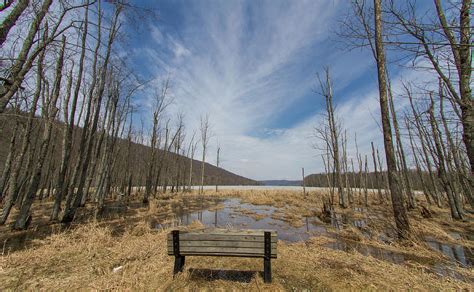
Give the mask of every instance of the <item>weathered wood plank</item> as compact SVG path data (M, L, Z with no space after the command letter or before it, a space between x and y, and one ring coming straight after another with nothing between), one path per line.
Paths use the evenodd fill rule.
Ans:
M239 257L247 257L260 258L264 258L264 254L252 253L232 253L212 252L184 252L182 255L183 257L188 256L218 256ZM271 258L275 259L276 257L277 259L277 254L275 253L276 254L271 254ZM168 253L168 255L173 256L173 254L172 253Z
M226 247L204 246L191 246L181 247L180 245L179 253L183 255L187 252L211 253L215 252L220 253L237 253L256 254L260 254L264 255L264 251L262 248L248 247ZM277 254L277 249L272 247L271 252L273 254ZM168 252L173 252L173 248L168 246Z
M258 235L263 236L264 232L271 232L272 236L276 236L277 232L273 230L258 229L240 230L229 229L215 228L202 228L204 229L188 230L180 230L179 234L198 234L209 233L216 234L237 235Z
M213 256L232 257L239 257L258 258L264 258L264 256L259 254L238 254L236 253L232 254L226 253L203 253L189 252L182 256ZM277 254L273 254L275 255L271 255L272 260L277 258ZM171 256L174 254L167 254Z
M201 247L232 247L259 248L264 250L264 242L250 241L202 241L194 240L192 241L180 240L180 247L186 247L190 246L197 247L203 246ZM173 247L173 241L168 241L167 245L169 249ZM276 242L272 242L272 248L276 248L277 244Z
M224 234L202 233L180 233L179 237L181 241L189 241L193 240L200 241L204 240L205 241L251 241L264 242L264 238L263 234L261 235L253 235L231 234ZM277 242L277 235L272 236L272 242ZM168 240L172 242L172 235L168 233Z

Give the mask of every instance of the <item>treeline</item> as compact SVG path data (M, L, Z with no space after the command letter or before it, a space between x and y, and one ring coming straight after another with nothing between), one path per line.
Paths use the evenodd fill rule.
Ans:
M338 115L329 67L319 78L319 92L326 105L323 122L315 128L316 148L320 151L325 173L308 177L310 184L330 187L330 204L337 203L344 208L353 203L354 187L360 188L365 194L365 203L368 204L367 188L376 188L380 202L391 201L399 236L406 239L411 230L406 210L416 208L418 203L414 190L422 190L427 203L450 207L452 219L463 220L466 208L474 208L474 198L472 192L474 188L474 104L472 99L471 16L471 0L451 1L442 4L440 0L434 0L429 14L416 10L420 7L413 1L356 0L351 2L352 10L342 21L338 34L347 44L349 48L365 48L371 53L377 66L377 75L381 122L374 131L381 131L384 144L384 155L371 143L372 153L360 153L356 133L348 133ZM392 88L392 80L389 73L394 64L406 68L407 64L415 71L430 72L433 82L403 79L401 88L396 91ZM349 154L347 150L349 146L356 150Z
M376 190L380 189L382 190L386 190L388 184L387 173L385 170L379 173L371 172L366 173L364 172L360 173L356 172L343 172L344 177L343 182L347 182L347 185L343 185L347 189L358 188L366 188ZM308 187L332 187L331 180L332 182L334 173L319 173L317 174L312 174L305 177L305 185ZM425 181L430 179L429 173L423 171L420 178L418 171L411 169L408 171L412 189L418 191L423 191L423 185ZM380 177L383 178L381 181Z
M243 184L252 182L205 163L208 145L212 136L209 116L201 117L201 126L192 137L186 137L183 115L170 119L166 113L167 108L172 102L169 78L162 78L162 85L152 86L149 81L140 80L118 51L120 39L125 39L124 28L128 21L154 16L152 11L136 7L125 1L58 1L46 0L40 1L21 0L10 1L1 7L4 20L0 28L0 40L2 64L0 75L0 116L2 167L0 182L0 195L1 205L0 224L6 223L14 206L18 211L13 224L13 229L26 229L32 220L31 207L34 201L40 198L51 197L54 203L49 220L67 223L73 220L77 210L89 202L95 202L97 217L103 212L106 199L116 192L118 198L131 195L133 187L140 186L143 203L148 203L150 197L167 189L175 192L185 190L196 184L235 183ZM141 127L137 125L136 112L140 110L134 103L138 95L145 96L151 101L151 112L142 113ZM202 150L201 162L193 160L199 145Z

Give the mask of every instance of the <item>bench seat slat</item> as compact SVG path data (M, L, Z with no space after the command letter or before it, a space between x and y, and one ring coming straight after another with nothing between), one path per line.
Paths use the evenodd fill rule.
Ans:
M185 256L213 256L232 257L239 257L258 258L263 258L263 255L256 254L232 253L208 253L210 252L202 253L193 252L189 252L185 254L182 255ZM277 257L277 255L276 254L272 254L271 257L272 259L276 259ZM171 256L174 254L167 254Z
M236 247L257 248L264 249L264 242L242 241L188 241L180 240L180 247L200 247L204 246L213 247ZM168 241L167 247L172 249L173 245L172 241ZM272 242L272 248L276 248L276 242Z
M272 230L259 229L243 230L233 230L218 228L213 228L211 229L201 229L186 231L187 230L180 231L180 235L189 234L206 234L210 233L215 234L236 235L252 235L263 236L264 232L271 232L272 237L277 235L276 231Z
M184 255L188 252L210 253L214 252L221 253L226 253L230 254L234 253L257 254L264 255L264 250L261 248L257 248L249 247L251 248L239 247L213 247L200 246L196 247L180 247L180 254ZM272 248L271 253L276 255L277 251L276 248ZM173 253L173 248L168 246L168 253Z
M203 233L180 233L179 238L180 236L180 241L188 241L192 240L197 241L249 241L264 242L264 235L259 236L255 235L239 235L235 234L229 235L225 234ZM278 240L276 235L271 237L271 241L274 242ZM172 242L172 235L168 235L168 240Z
M204 256L208 255L210 256L214 255L241 256L246 256L257 257L264 258L264 253L258 251L252 250L239 249L237 250L233 249L232 251L228 250L217 249L211 250L204 250L200 249L196 249L186 250L180 251L180 255L184 256L199 255ZM277 255L277 251L272 249L271 253L271 257L276 259ZM168 251L168 255L172 256L174 251L169 249Z

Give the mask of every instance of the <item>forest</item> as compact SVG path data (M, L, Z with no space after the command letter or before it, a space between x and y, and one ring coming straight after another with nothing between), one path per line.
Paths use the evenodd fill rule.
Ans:
M378 113L373 131L377 141L359 140L364 130L352 131L339 110L341 104L336 75L345 74L325 65L314 71L312 95L315 108L320 103L318 123L311 125L311 135L305 138L313 150L314 160L306 163L322 165L322 172L306 175L302 168L301 187L263 186L257 180L223 169L229 149L220 145L219 124L213 124L214 114L191 112L199 123L188 124L184 113L175 111L177 96L172 73L148 78L127 59L126 44L130 34L147 34L135 20L160 23L159 9L146 8L140 1L60 0L6 0L0 3L0 226L3 251L0 260L0 288L11 290L89 289L146 290L234 289L257 290L365 290L412 289L421 290L474 289L474 194L474 105L472 97L472 4L470 0L426 0L430 15L418 12L420 1L372 0L352 0L344 6L347 10L331 33L345 49L340 52L363 51L373 64L372 77L376 83ZM273 284L263 283L259 260L243 258L190 257L188 269L173 278L172 260L166 253L167 234L173 229L194 230L208 227L277 230L279 235L278 258L274 261ZM413 69L415 78L396 80L391 74L400 67ZM417 74L429 76L428 81L417 81ZM137 101L144 96L148 107ZM242 118L236 115L232 119L238 124Z

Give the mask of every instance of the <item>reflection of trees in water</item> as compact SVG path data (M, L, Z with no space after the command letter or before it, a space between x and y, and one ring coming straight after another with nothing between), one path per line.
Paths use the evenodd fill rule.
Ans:
M215 210L214 222L214 226L217 227L218 223L218 219L217 221L218 216L218 212L219 211Z
M428 244L434 249L442 253L447 256L451 259L456 261L466 266L472 266L473 262L474 255L469 249L464 247L460 245L450 245L435 241L427 241Z

